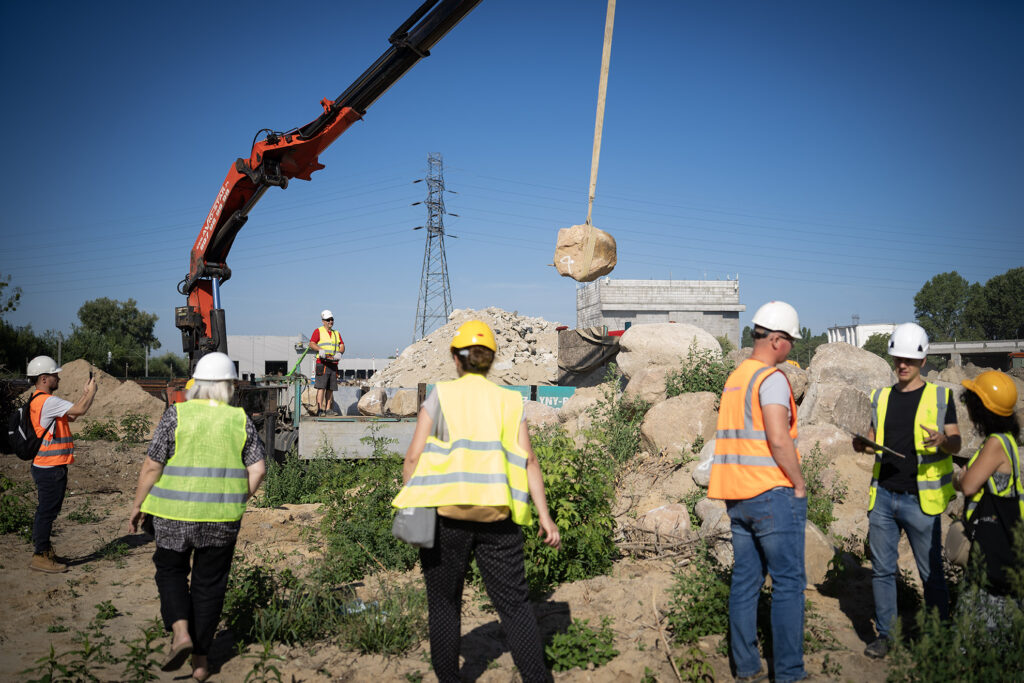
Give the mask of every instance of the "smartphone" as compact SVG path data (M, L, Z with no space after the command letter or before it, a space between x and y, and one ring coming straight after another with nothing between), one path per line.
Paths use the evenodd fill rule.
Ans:
M92 368L91 370L90 368L89 375L89 380L92 380L93 376Z

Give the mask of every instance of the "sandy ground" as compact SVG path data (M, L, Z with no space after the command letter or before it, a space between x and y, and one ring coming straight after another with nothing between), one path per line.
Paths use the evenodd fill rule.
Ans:
M4 617L0 622L0 680L27 680L21 672L54 647L58 653L72 649L74 631L85 628L103 601L110 601L121 615L107 621L104 631L116 642L133 638L160 613L151 559L154 546L148 536L128 534L126 520L145 446L121 453L106 441L76 443L77 461L69 470L69 493L53 539L58 553L72 560L67 574L47 575L28 571L32 547L13 534L0 537L0 604ZM648 672L659 681L675 681L656 616L668 601L675 559L618 560L611 575L562 586L535 608L543 632L550 635L578 617L599 624L602 616L612 616L619 656L600 669L554 674L557 681L638 681ZM809 624L835 637L839 649L806 655L807 670L823 680L864 681L885 679L886 666L860 654L871 635L870 569L857 567L850 572L839 594L823 594L811 586L806 592L816 614ZM433 679L427 660L429 644L425 641L407 655L393 658L359 655L327 643L309 647L278 646L274 652L285 659L277 664L286 681L380 681ZM481 601L467 588L463 620L464 669L470 681L518 681L496 614L480 610ZM238 547L247 553L270 549L299 561L310 552L300 531L319 519L315 506L290 506L279 509L248 509ZM257 645L239 655L227 631L218 636L211 658L215 681L243 681L252 668ZM700 643L719 680L731 680L726 657L715 654L718 638L709 638ZM16 481L31 482L28 465L11 456L0 456L0 471ZM123 557L105 557L103 550L116 540L130 545ZM69 519L69 514L90 509L102 519L87 524ZM161 681L187 680L188 666L176 674L158 674ZM121 680L119 670L97 671L102 680ZM418 569L392 580L420 581ZM827 653L829 674L821 677Z

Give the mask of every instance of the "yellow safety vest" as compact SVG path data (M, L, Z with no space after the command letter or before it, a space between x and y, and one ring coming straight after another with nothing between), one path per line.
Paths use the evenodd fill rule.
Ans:
M921 425L937 431L943 430L947 406L952 397L949 389L941 389L936 385L926 382L914 417L914 442L917 460L917 484L920 507L925 514L936 515L941 514L955 494L952 484L953 469L952 456L934 448L926 446L924 442L928 435ZM875 441L885 446L884 424L892 386L871 391L871 401L874 413ZM875 458L869 492L869 511L874 507L883 454L877 452Z
M781 371L758 360L747 359L728 377L720 403L716 435L715 450L712 462L708 492L709 499L746 500L777 487L793 487L792 483L775 461L767 437L758 393L761 385L770 374ZM790 435L796 444L797 436L797 408L790 390Z
M340 344L340 334L335 330L328 331L324 326L318 327L319 335L319 340L317 343L321 350L329 354L337 354ZM317 359L321 362L326 359ZM330 362L336 362L336 359Z
M1007 433L992 434L998 440L1011 464L1011 471L1010 480L1004 489L998 489L994 482L994 473L987 481L985 485L980 489L967 501L965 517L969 520L983 495L987 493L1002 497L1010 497L1014 494L1011 489L1016 481L1016 491L1022 519L1024 519L1024 485L1021 481L1021 476L1018 446L1013 436ZM968 468L974 464L984 445L973 454L968 463Z
M448 442L429 435L414 474L392 502L395 508L436 507L451 505L507 506L510 510L512 520L522 526L531 522L530 501L526 470L527 454L519 445L518 438L523 411L521 394L499 387L479 374L467 373L457 380L438 383L436 389L442 413L448 428Z
M195 399L174 405L177 411L177 426L175 432L175 450L141 507L141 511L168 519L203 522L224 522L241 520L248 495L248 474L241 455L246 441L246 416L243 409L207 399Z

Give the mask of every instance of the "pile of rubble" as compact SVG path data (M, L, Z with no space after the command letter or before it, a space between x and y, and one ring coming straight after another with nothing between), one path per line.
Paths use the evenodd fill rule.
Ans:
M461 309L453 311L449 317L449 322L426 337L409 346L385 368L374 375L371 381L374 386L414 388L419 384L455 379L456 375L449 351L451 339L459 326L468 320L479 319L490 326L496 337L498 351L488 378L501 385L541 385L554 384L557 377L557 324L537 317L520 316L517 311L511 313L492 307L483 310Z

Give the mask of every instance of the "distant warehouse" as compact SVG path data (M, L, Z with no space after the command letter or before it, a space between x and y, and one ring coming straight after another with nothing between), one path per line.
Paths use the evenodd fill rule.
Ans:
M634 324L642 324L672 322L690 324L700 327L716 337L725 336L736 346L740 345L739 313L747 308L739 302L739 280L615 280L605 277L578 288L576 294L578 328L605 326L610 330L623 329Z
M308 339L293 336L245 335L227 335L228 355L237 363L240 378L250 379L267 376L286 375L302 359L296 372L312 378L316 353L311 351L302 357L303 351L307 348ZM389 359L375 359L353 358L343 355L339 361L339 373L344 380L368 379L378 370L383 368L389 363Z

